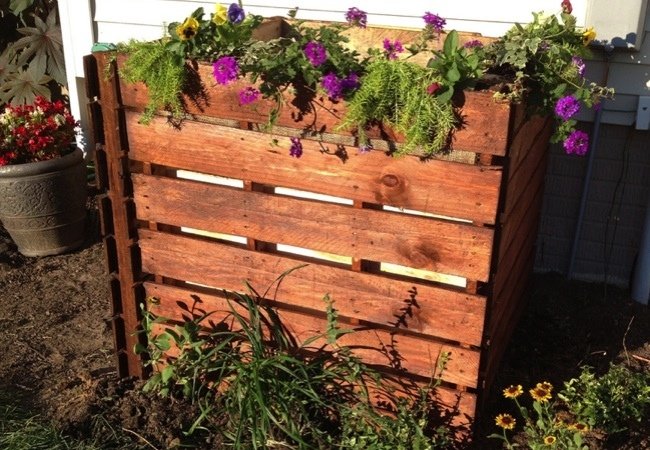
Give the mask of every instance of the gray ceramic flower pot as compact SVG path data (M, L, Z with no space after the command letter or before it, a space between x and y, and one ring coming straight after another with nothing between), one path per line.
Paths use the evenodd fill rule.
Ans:
M12 165L0 167L0 220L16 244L20 252L27 256L43 256L59 254L78 248L84 241L87 195L85 166L81 150L75 148L75 151L60 158L40 162Z

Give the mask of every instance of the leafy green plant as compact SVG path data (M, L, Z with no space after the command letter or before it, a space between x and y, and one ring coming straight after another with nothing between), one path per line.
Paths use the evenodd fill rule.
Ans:
M442 101L427 93L427 88L435 82L430 72L420 66L400 60L377 60L369 65L361 86L349 103L346 115L339 126L340 129L356 127L360 147L368 146L368 140L365 130L366 125L374 123L390 126L394 131L405 135L405 144L398 149L399 154L410 153L417 149L422 148L425 154L435 153L446 147L452 131L457 125L452 103Z
M565 401L573 414L585 421L592 427L600 428L610 434L620 433L634 425L650 419L650 372L634 372L622 365L611 364L608 371L601 376L597 376L590 367L583 367L580 376L564 383L564 389L559 393L559 397Z
M421 389L419 398L395 400L395 418L377 412L370 401L370 388L391 392L382 385L381 377L357 358L350 347L339 345L340 337L353 331L339 327L337 313L328 297L325 297L327 324L326 330L299 342L287 331L274 309L263 304L262 297L249 286L249 294L237 294L229 299L229 318L220 323L208 326L211 314L203 314L176 324L143 310L142 332L149 338L146 346L138 346L137 352L147 356L147 364L156 369L146 384L145 389L165 396L180 395L199 405L201 413L187 433L191 433L200 428L212 427L229 447L237 449L269 449L276 448L309 449L355 448L364 449L423 449L444 448L449 442L449 429L432 427L433 393L439 382L434 380L430 386ZM163 331L153 332L162 326Z
M588 426L582 423L569 420L568 416L561 414L560 404L553 397L552 393L553 387L549 382L541 382L529 390L532 401L532 411L520 402L519 398L523 393L523 387L519 385L512 385L503 390L504 397L512 399L520 416L523 420L523 431L527 448L537 450L553 448L571 450L588 450L588 446L583 437L588 430ZM518 447L508 435L508 430L515 430L517 419L510 414L504 413L495 417L495 424L503 430L501 434L496 433L489 436L503 441L506 448L511 449Z
M614 94L613 90L590 82L585 78L585 64L583 59L590 55L587 45L595 38L595 31L591 28L582 30L576 27L576 19L570 12L570 2L566 2L565 10L559 15L545 15L541 13L533 13L533 21L523 26L518 24L511 29L501 38L486 48L484 53L487 61L488 73L504 76L507 81L507 89L499 93L499 97L518 102L525 101L531 112L545 115L555 113L558 127L552 138L554 142L565 141L565 149L569 152L574 149L567 145L567 139L575 132L576 120L574 116L579 111L579 102L590 108L604 98L611 98ZM568 97L575 99L574 108L568 113L558 110L558 102Z
M481 59L477 51L460 46L458 32L452 31L446 37L442 50L434 53L426 68L405 60L379 58L369 64L361 86L350 99L347 111L338 129L355 127L361 148L368 145L368 139L364 128L371 123L386 125L404 136L405 143L397 149L397 154L407 154L419 151L428 156L448 149L452 132L460 125L452 100L454 91L472 87L482 74ZM423 51L421 46L417 51Z
M7 26L0 41L0 104L12 103L17 104L30 103L39 95L49 99L53 96L60 96L62 87L66 84L66 78L61 33L57 15L57 4L55 0L5 0L0 3L0 9L3 25Z
M183 114L183 106L180 95L186 83L186 70L182 60L179 64L178 56L173 53L161 42L130 41L129 43L120 45L118 49L131 55L126 65L122 68L121 75L127 82L144 82L149 89L149 97L147 105L141 119L141 123L149 123L157 111L165 109L171 112L173 118L180 119Z

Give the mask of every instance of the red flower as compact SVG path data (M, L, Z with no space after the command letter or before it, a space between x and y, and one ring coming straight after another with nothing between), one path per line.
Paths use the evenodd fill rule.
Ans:
M73 144L79 124L72 116L61 101L51 102L42 97L37 97L32 105L8 106L0 111L0 166L12 164L19 164L46 160L62 156L69 152L70 145Z
M435 95L437 91L441 88L441 85L439 83L435 82L434 82L427 87L427 93L430 95Z
M561 4L562 9L563 13L567 14L571 14L573 9L571 4L570 0L563 0Z

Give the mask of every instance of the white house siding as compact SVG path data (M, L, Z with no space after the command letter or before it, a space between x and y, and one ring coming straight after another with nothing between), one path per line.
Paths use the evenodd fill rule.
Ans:
M645 18L645 31L639 51L614 51L607 57L596 49L594 60L589 63L588 76L599 83L605 81L617 91L616 99L605 103L584 217L584 224L574 260L574 275L580 278L600 280L607 274L610 281L621 284L628 282L640 238L645 207L650 191L650 132L634 130L633 126L639 95L650 95L650 11ZM355 6L368 12L369 25L421 28L424 11L436 13L446 18L449 29L477 32L487 36L501 36L514 22L527 23L533 11L558 12L560 0L532 0L517 2L502 0L487 2L483 0L383 2L372 0L347 1L337 0L252 0L244 3L246 11L264 16L285 15L288 10L298 6L298 19L341 21L348 7ZM567 272L588 159L565 156L559 146L551 146L536 262L536 270ZM183 19L201 5L208 14L214 10L214 3L191 0L59 0L60 3L91 5L95 42L117 42L132 39L154 39L162 36L165 24ZM572 0L578 24L585 27L589 9L595 0ZM586 130L592 127L593 113L585 113L580 117ZM88 14L84 8L68 7L68 14L76 15ZM624 0L616 2L618 8L624 8ZM75 47L75 59L81 58ZM91 44L83 41L78 47Z

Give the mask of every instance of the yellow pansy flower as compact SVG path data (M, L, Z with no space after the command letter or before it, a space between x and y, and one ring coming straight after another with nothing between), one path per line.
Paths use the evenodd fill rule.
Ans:
M181 40L189 40L193 38L197 33L199 26L198 20L192 17L187 17L183 23L177 26L176 31L177 34Z
M593 27L589 27L584 31L582 35L583 39L583 44L586 46L593 41L596 37L596 33Z
M217 3L215 6L215 12L212 17L212 22L216 24L218 26L222 25L227 22L228 18L227 14L228 10L227 9L224 5Z

